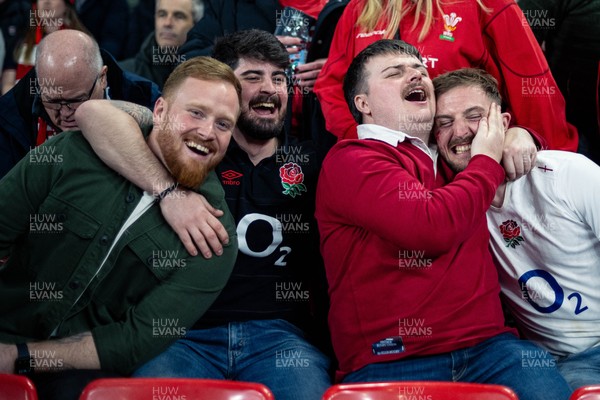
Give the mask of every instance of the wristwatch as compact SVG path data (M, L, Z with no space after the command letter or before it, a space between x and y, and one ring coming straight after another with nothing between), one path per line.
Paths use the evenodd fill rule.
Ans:
M33 372L32 362L32 358L29 352L28 346L24 343L17 343L16 345L18 353L17 358L15 362L15 373L21 375L28 374Z

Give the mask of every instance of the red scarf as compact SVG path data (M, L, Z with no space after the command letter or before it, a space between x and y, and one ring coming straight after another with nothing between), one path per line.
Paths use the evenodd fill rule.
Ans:
M40 117L38 117L38 126L36 142L36 147L42 144L49 138L59 133L50 125Z

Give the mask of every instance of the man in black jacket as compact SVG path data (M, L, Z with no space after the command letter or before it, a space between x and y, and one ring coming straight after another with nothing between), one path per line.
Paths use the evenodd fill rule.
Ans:
M160 93L156 85L142 78L121 70L109 53L99 51L97 43L89 36L76 30L60 30L49 35L41 41L37 51L36 66L7 93L0 98L0 177L4 176L30 149L42 143L49 137L64 130L73 130L78 128L73 116L75 110L81 103L90 99L98 99L107 98L130 101L142 105L151 109Z
M185 42L188 31L199 21L203 13L203 4L201 0L157 0L154 21L155 29L144 41L136 55L118 63L124 70L132 72L144 77L154 82L161 88L172 70L181 62L185 61L186 57L177 54L180 46Z

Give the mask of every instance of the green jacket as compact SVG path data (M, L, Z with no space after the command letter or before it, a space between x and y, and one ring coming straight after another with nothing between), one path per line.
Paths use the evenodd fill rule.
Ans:
M0 342L13 343L66 337L86 331L92 332L102 369L127 374L165 349L171 343L185 334L187 330L210 306L226 283L234 264L237 252L237 240L234 221L225 203L223 190L215 174L211 173L198 191L215 207L226 212L221 219L231 239L222 256L206 260L201 256L191 257L162 216L159 207L154 205L128 228L112 250L103 268L98 270L120 228L143 195L142 191L103 164L79 132L66 132L53 138L31 152L0 181L0 258L9 255L8 261L0 271Z

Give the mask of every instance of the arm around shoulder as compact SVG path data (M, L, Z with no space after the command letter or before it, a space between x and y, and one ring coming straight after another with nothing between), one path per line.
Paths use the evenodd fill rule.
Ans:
M477 156L463 173L459 174L453 182L443 187L431 190L414 176L412 160L408 159L405 167L394 153L395 149L388 144L366 144L371 148L361 149L357 143L354 149L348 149L329 155L324 164L319 180L319 191L317 195L317 216L320 225L324 221L338 225L352 225L370 232L402 248L413 248L426 251L433 255L442 253L462 242L471 232L470 227L480 223L490 205L497 187L503 180L504 174L500 166L489 157Z

